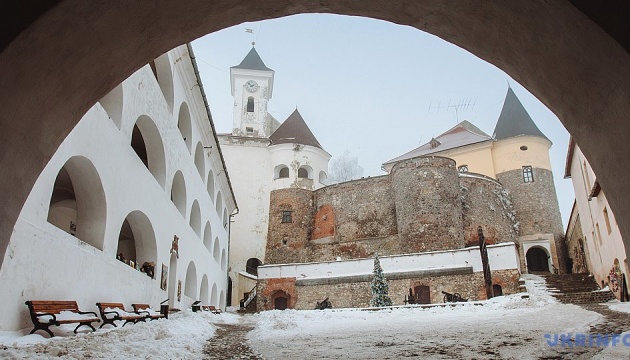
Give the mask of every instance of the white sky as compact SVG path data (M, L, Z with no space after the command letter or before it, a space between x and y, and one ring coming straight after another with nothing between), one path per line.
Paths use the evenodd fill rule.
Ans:
M243 24L208 35L193 42L193 46L217 131L221 133L231 132L233 99L230 94L229 68L239 64L251 48L251 41L256 40L256 49L267 66L275 71L274 91L268 111L281 122L297 107L319 142L334 158L347 150L358 158L366 176L382 175L381 164L426 142L463 120L468 120L492 136L509 83L538 127L552 141L551 158L563 221L566 226L574 197L571 181L563 178L569 135L555 115L519 84L501 70L458 47L414 28L366 18L319 14L304 14L272 20ZM253 35L246 32L246 27L254 30ZM449 105L462 104L458 108Z

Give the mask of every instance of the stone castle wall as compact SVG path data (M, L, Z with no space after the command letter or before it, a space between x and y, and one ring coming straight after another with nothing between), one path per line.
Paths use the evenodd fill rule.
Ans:
M264 263L273 264L305 262L309 261L306 246L311 235L312 230L313 204L313 191L309 190L294 188L271 191L270 195L269 228L266 249L266 253ZM291 212L291 222L283 222L283 212Z
M541 233L552 233L554 237L560 272L565 272L568 254L563 240L564 234L552 171L540 168L533 168L534 181L530 183L524 183L521 169L504 172L497 175L498 181L509 191L519 224L519 236Z
M409 253L464 248L464 242L462 216L462 204L460 198L459 174L454 160L441 157L419 157L399 162L393 167L391 172L394 194L399 235L402 249L404 253Z
M273 294L278 294L280 283L291 297L289 302L296 309L304 310L313 309L317 302L329 297L334 308L369 307L371 298L371 286L369 281L353 282L343 282L315 285L300 285L295 283L295 278L286 278L282 279L276 279L260 280L258 290L258 310L273 309ZM403 305L410 288L422 285L429 286L431 303L442 303L444 298L442 291L457 293L471 301L486 299L483 276L481 271L469 274L430 277L389 280L389 295L395 305ZM504 295L518 293L518 280L520 275L517 269L492 271L493 283L501 285Z
M487 245L509 242L518 242L518 225L509 193L505 190L501 184L494 180L481 175L471 174L460 176L461 199L463 210L463 226L465 246L478 246L477 228L481 225Z

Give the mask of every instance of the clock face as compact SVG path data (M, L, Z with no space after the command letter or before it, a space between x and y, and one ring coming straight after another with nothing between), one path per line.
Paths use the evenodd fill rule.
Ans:
M250 80L245 83L245 88L248 92L253 93L257 91L259 87L259 86L256 81L252 80Z

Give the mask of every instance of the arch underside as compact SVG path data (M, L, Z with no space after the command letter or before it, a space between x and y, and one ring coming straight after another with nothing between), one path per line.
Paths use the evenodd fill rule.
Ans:
M630 113L630 54L594 22L568 2L464 2L396 0L365 1L351 0L313 2L308 0L255 3L244 0L190 1L185 7L176 1L161 1L159 12L153 3L138 2L116 6L108 2L88 2L77 0L63 0L46 5L44 14L24 19L23 31L7 35L12 40L0 54L0 106L5 114L0 123L0 165L7 176L0 178L0 192L10 194L0 211L0 254L3 258L17 217L36 179L59 145L85 112L137 69L172 48L206 34L240 23L303 13L331 13L369 17L411 26L430 33L465 49L500 68L524 86L554 112L573 136L591 163L618 219L630 219L630 195L624 191L625 184L630 182L630 167L615 166L630 158L630 145L626 139L630 129L626 114ZM630 241L630 222L619 221L619 227L626 242Z

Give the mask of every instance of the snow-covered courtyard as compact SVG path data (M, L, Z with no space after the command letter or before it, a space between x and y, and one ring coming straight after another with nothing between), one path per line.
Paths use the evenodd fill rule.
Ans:
M298 359L396 359L406 357L442 359L540 359L583 358L616 359L629 357L630 349L621 340L613 347L584 347L550 346L547 341L557 334L588 334L591 327L605 321L604 316L578 306L557 303L547 292L541 279L530 275L524 275L529 293L528 299L520 294L495 298L489 301L459 305L454 307L397 307L376 311L353 309L336 309L320 311L268 311L252 315L197 313L186 311L174 314L168 319L114 328L110 326L92 333L73 334L71 324L54 330L58 336L50 339L40 334L0 333L0 358L17 359L164 359L243 358L228 344L237 342L258 358L273 359L289 358ZM626 303L609 303L610 309L623 316L630 310ZM247 329L238 333L230 329Z

